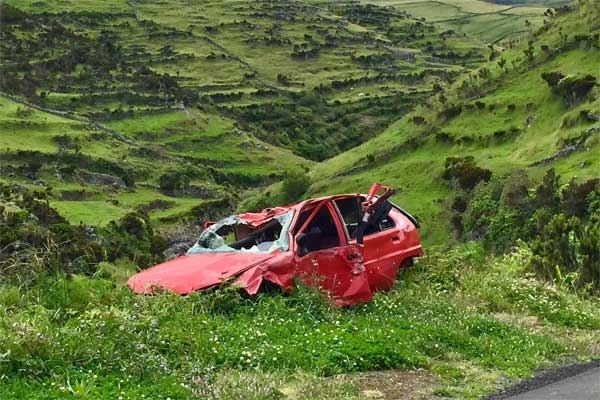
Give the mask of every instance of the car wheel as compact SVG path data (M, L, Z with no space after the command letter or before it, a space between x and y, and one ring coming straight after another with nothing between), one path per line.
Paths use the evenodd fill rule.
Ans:
M400 269L409 268L413 266L414 266L414 258L412 257L408 257L403 260L400 266Z

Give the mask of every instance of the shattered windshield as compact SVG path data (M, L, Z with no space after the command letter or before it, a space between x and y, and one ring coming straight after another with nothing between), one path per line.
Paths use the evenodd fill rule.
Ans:
M226 218L212 225L202 232L197 241L187 252L187 254L193 254L209 252L271 252L275 250L286 251L289 247L289 239L287 233L294 214L293 209L285 213L273 216L273 218L260 226L256 227L235 215Z

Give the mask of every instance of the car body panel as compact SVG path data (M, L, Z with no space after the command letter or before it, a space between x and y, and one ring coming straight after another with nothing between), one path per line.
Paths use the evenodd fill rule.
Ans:
M128 280L128 285L137 293L153 293L157 287L183 294L221 284L225 281L232 281L251 295L257 293L265 281L289 290L293 287L295 278L309 285L317 286L329 295L332 301L341 307L371 300L372 292L392 289L399 268L404 265L406 260L423 254L417 231L416 222L409 214L386 201L393 191L384 185L374 184L367 195L358 194L346 194L310 199L294 204L267 209L257 213L244 213L234 217L245 225L243 230L257 232L278 216L293 210L294 214L288 227L282 229L280 236L288 235L289 248L265 252L257 252L233 248L229 251L217 251L181 256L138 273ZM386 227L371 233L365 232L364 237L351 238L344 220L334 200L356 198L364 222L358 221L359 226L373 222L375 226L386 218ZM376 196L383 189L384 195ZM238 242L238 232L236 228L235 235ZM252 234L244 232L246 238Z
M365 252L365 265L372 291L384 290L388 290L392 288L398 271L404 260L409 257L416 257L422 255L421 246L413 224L397 210L393 209L390 213L390 217L394 222L396 226L365 236L364 243L365 249L371 249L371 252Z
M273 254L231 253L205 253L207 254L184 255L139 272L128 280L128 285L137 293L152 293L155 287L159 287L182 294L220 284L227 280L240 274L263 261L273 257Z

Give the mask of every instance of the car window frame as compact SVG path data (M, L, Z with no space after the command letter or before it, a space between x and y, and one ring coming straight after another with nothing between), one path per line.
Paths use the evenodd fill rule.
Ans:
M331 202L337 214L345 236L347 243L351 243L356 241L356 236L355 238L351 238L347 229L346 222L342 215L340 210L336 203L337 200L342 200L350 198L354 198L358 200L359 222L360 224L362 211L360 208L360 204L364 199L364 195L352 195L350 196L340 197L332 200ZM372 232L363 236L366 238L387 231L391 229L397 228L398 222L391 214L391 209L386 218L390 219L393 223L392 225L383 229Z
M342 228L343 224L334 206L332 199L328 199L321 202L315 206L311 213L294 235L293 240L294 246L293 251L296 256L302 258L317 251L322 251L338 247L347 246L349 242ZM305 230L315 217L322 207L326 207L333 220L335 226L339 241L337 246L316 250L301 256L298 254L297 237ZM297 216L300 216L303 211L301 209Z

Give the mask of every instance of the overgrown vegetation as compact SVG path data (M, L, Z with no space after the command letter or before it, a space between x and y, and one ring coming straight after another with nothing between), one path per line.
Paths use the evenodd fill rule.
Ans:
M113 261L125 257L143 268L160 260L166 247L164 238L155 233L148 216L142 213L132 212L104 227L99 227L70 224L50 206L45 192L16 191L17 187L0 183L0 282L15 283L15 279L24 284L36 280L38 275L48 275L53 273L80 274L92 275L96 272L98 263L105 261Z
M8 1L0 5L0 148L0 398L55 398L365 399L360 372L399 368L430 377L421 394L471 399L532 373L536 368L599 356L600 225L598 48L598 8L590 1L527 16L526 39L510 41L522 11L472 0L459 7L415 1L386 7L354 2L202 2L121 1L113 3ZM375 180L401 189L393 200L417 216L428 254L413 269L400 272L394 291L377 294L371 303L344 309L331 307L321 294L300 284L292 294L271 293L249 298L229 286L181 297L162 292L152 296L134 296L123 283L133 272L163 259L167 242L157 226L214 220L235 209L254 211L311 195L363 191ZM487 29L500 42L487 46L419 18L439 19L463 32L494 22L497 29ZM241 193L252 186L260 196ZM450 242L455 248L431 246Z
M477 244L441 251L432 249L416 268L401 272L393 292L377 294L373 302L345 309L332 306L316 290L299 285L290 296L276 292L247 298L234 287L223 287L185 296L162 293L152 296L136 296L123 284L133 269L157 259L165 243L153 232L151 222L142 214L130 214L104 228L70 225L48 205L43 193L19 192L7 185L2 186L2 253L0 275L0 373L5 381L0 390L2 398L43 398L48 395L94 398L157 396L176 398L236 398L237 393L258 398L289 398L283 376L295 374L298 388L292 398L364 398L352 372L394 368L425 369L439 378L429 392L469 398L503 385L500 376L521 377L535 369L567 357L591 357L589 337L600 332L598 300L584 294L577 279L590 271L566 262L560 280L554 274L548 284L535 278L528 268L544 262L543 251L562 237L540 235L535 242L503 257L490 256ZM552 192L557 178L550 170L533 200L556 204L578 201L580 197ZM559 255L570 262L596 262L579 253L581 246ZM597 204L597 183L585 199L590 212ZM328 382L315 392L308 387L318 378ZM231 392L221 386L233 380L242 386ZM519 320L521 315L535 318L536 329L531 330L529 319ZM565 329L582 334L585 339L564 335ZM573 185L567 193L584 193L580 186ZM597 250L597 243L580 241L581 245ZM505 182L501 199L516 199L507 193ZM493 182L482 182L475 190L482 191ZM345 380L318 377L345 374ZM289 185L306 177L288 177ZM461 366L467 360L472 369L464 372ZM554 218L546 231L554 233ZM574 231L578 241L581 230Z
M516 171L505 177L496 178L488 183L482 182L473 190L464 190L457 193L450 205L451 219L458 235L465 239L481 239L484 246L495 252L509 251L520 240L530 242L534 256L531 265L533 269L543 277L560 281L569 281L576 287L586 286L591 290L598 290L600 283L600 247L598 197L600 190L600 180L594 178L580 184L572 180L562 188L559 184L560 178L553 169L549 169L544 176L541 183L533 187L525 171Z
M562 186L574 178L574 185L598 178L600 151L598 138L600 107L597 66L600 61L598 50L598 9L592 1L580 0L577 5L548 13L546 23L519 42L502 48L492 46L496 57L472 72L464 74L452 84L437 79L432 85L433 94L426 102L399 119L382 133L355 148L319 164L309 174L312 182L309 193L320 194L345 191L349 188L366 187L373 181L382 180L400 189L392 200L415 213L422 223L420 234L425 242L431 244L481 238L485 234L474 227L462 231L462 215L473 198L468 192L482 181L491 180L487 187L494 204L517 202L525 198L523 191L532 189L540 183L546 170L554 168ZM533 239L538 228L536 221L523 219L517 203L500 209L492 227L485 226L488 238L495 234L500 252L514 245L514 238ZM556 85L565 78L564 91L557 91L547 84ZM505 189L497 182L514 175ZM533 48L532 61L522 51ZM533 211L530 203L526 213L528 219ZM584 29L581 20L590 21ZM482 193L479 203L487 201ZM522 230L515 236L510 230Z
M265 186L284 178L284 171L304 168L357 145L380 132L398 116L420 103L430 90L432 79L454 80L462 70L469 70L485 59L486 49L481 43L441 32L437 27L388 8L350 3L314 6L300 2L243 2L234 6L219 1L196 4L175 0L168 6L159 1L90 4L70 0L58 7L51 2L9 1L0 4L0 87L2 92L0 121L4 135L0 138L1 156L15 170L0 170L1 178L50 187L49 199L71 222L96 222L86 211L92 201L103 224L157 198L176 202L166 209L148 211L154 222L190 219L196 199L236 197L249 187ZM36 151L37 170L22 171L19 151ZM93 184L87 198L62 199L61 192L79 190ZM88 164L110 166L99 171L80 164L83 159ZM101 177L81 173L80 169L113 176ZM100 186L109 181L116 183L110 191ZM363 26L353 19L366 15Z
M25 393L33 400L51 394L57 396L76 395L85 387L91 398L156 396L184 398L234 398L220 383L241 375L241 393L258 398L285 398L285 385L276 380L262 389L252 386L253 379L303 370L304 379L356 371L391 368L425 368L440 376L437 391L469 398L500 385L499 376L524 376L535 368L560 359L568 347L570 356L589 356L586 340L554 334L555 330L572 329L594 335L600 326L597 300L579 298L560 285L545 285L525 274L523 267L532 256L528 249L501 259L487 258L476 246L433 255L420 262L418 268L402 274L394 291L377 295L373 302L348 309L334 308L312 289L301 287L289 296L273 294L246 299L231 287L182 297L166 293L149 297L133 295L121 282L119 265L101 263L95 277L41 275L25 286L3 285L0 298L3 308L0 339L3 361L0 367L5 380L0 390L3 398L17 398ZM361 394L352 383L318 390L316 396L326 398L360 398ZM540 328L531 330L526 323L504 320L503 313L518 315L523 312L536 318ZM468 360L477 370L494 372L482 381L476 372L459 372L462 360ZM306 398L307 387L292 398ZM457 386L464 379L469 384Z

